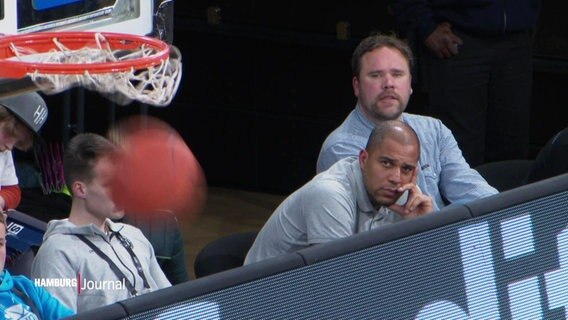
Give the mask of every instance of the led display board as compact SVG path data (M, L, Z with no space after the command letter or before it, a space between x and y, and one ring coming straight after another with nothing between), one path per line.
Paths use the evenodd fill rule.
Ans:
M112 305L77 317L83 319L122 318L129 314L129 319L442 319L566 319L568 294L568 174L566 174L471 203L447 208L433 215L375 230L273 259L202 278Z

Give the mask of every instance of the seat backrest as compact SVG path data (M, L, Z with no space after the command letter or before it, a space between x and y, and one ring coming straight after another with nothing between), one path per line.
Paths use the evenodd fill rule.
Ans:
M168 210L161 210L150 213L135 213L129 212L122 218L121 222L130 224L140 229L144 235L152 245L157 260L162 270L170 282L175 285L189 280L189 275L186 268L185 259L185 250L180 228L176 215L172 212Z
M257 231L252 231L229 235L217 239L209 243L199 251L194 262L194 271L196 278L198 278L223 271L242 266L245 258L258 233Z
M547 142L547 143L540 151L536 158L534 166L532 167L527 176L527 183L531 183L568 172L568 127L559 132Z
M534 164L534 160L505 160L503 161L498 161L486 163L476 167L475 168L488 183L499 191L501 192L522 186L525 182L527 173Z
M486 179L488 183L496 188L500 191L504 191L565 173L568 173L568 127L553 136L540 151L535 160L508 160L492 162L475 167L476 170Z
M14 275L24 275L29 277L31 273L31 266L36 250L41 244L43 240L43 236L47 227L47 223L17 210L9 210L7 222L6 226L7 232L6 238L7 242L6 249L6 262L5 267Z

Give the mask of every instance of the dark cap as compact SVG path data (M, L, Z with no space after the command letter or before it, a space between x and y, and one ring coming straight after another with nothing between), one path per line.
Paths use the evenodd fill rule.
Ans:
M37 92L29 92L22 94L16 95L0 99L0 105L4 106L22 122L34 132L37 134L47 119L48 111L46 104L42 97Z

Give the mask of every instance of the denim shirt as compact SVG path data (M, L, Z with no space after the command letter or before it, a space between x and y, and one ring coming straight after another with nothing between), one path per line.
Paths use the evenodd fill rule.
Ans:
M431 197L433 201L434 210L439 210L447 205L446 201L450 204L461 204L498 193L496 189L489 185L483 177L466 162L450 130L439 120L432 117L403 113L400 119L413 128L418 135L421 146L421 151L418 165L417 184L423 193ZM323 144L318 159L316 169L318 173L327 169L338 160L350 156L357 156L366 145L374 124L367 119L358 104L341 125L328 136Z

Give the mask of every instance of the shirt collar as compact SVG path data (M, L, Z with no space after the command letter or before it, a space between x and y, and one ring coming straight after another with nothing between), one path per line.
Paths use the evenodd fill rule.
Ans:
M107 218L106 220L106 224L109 232L111 234L121 232L124 227L124 225L113 221L112 220Z
M375 124L371 121L369 120L365 114L362 109L362 107L358 102L355 108L355 114L364 126L370 130L372 130L375 126Z

